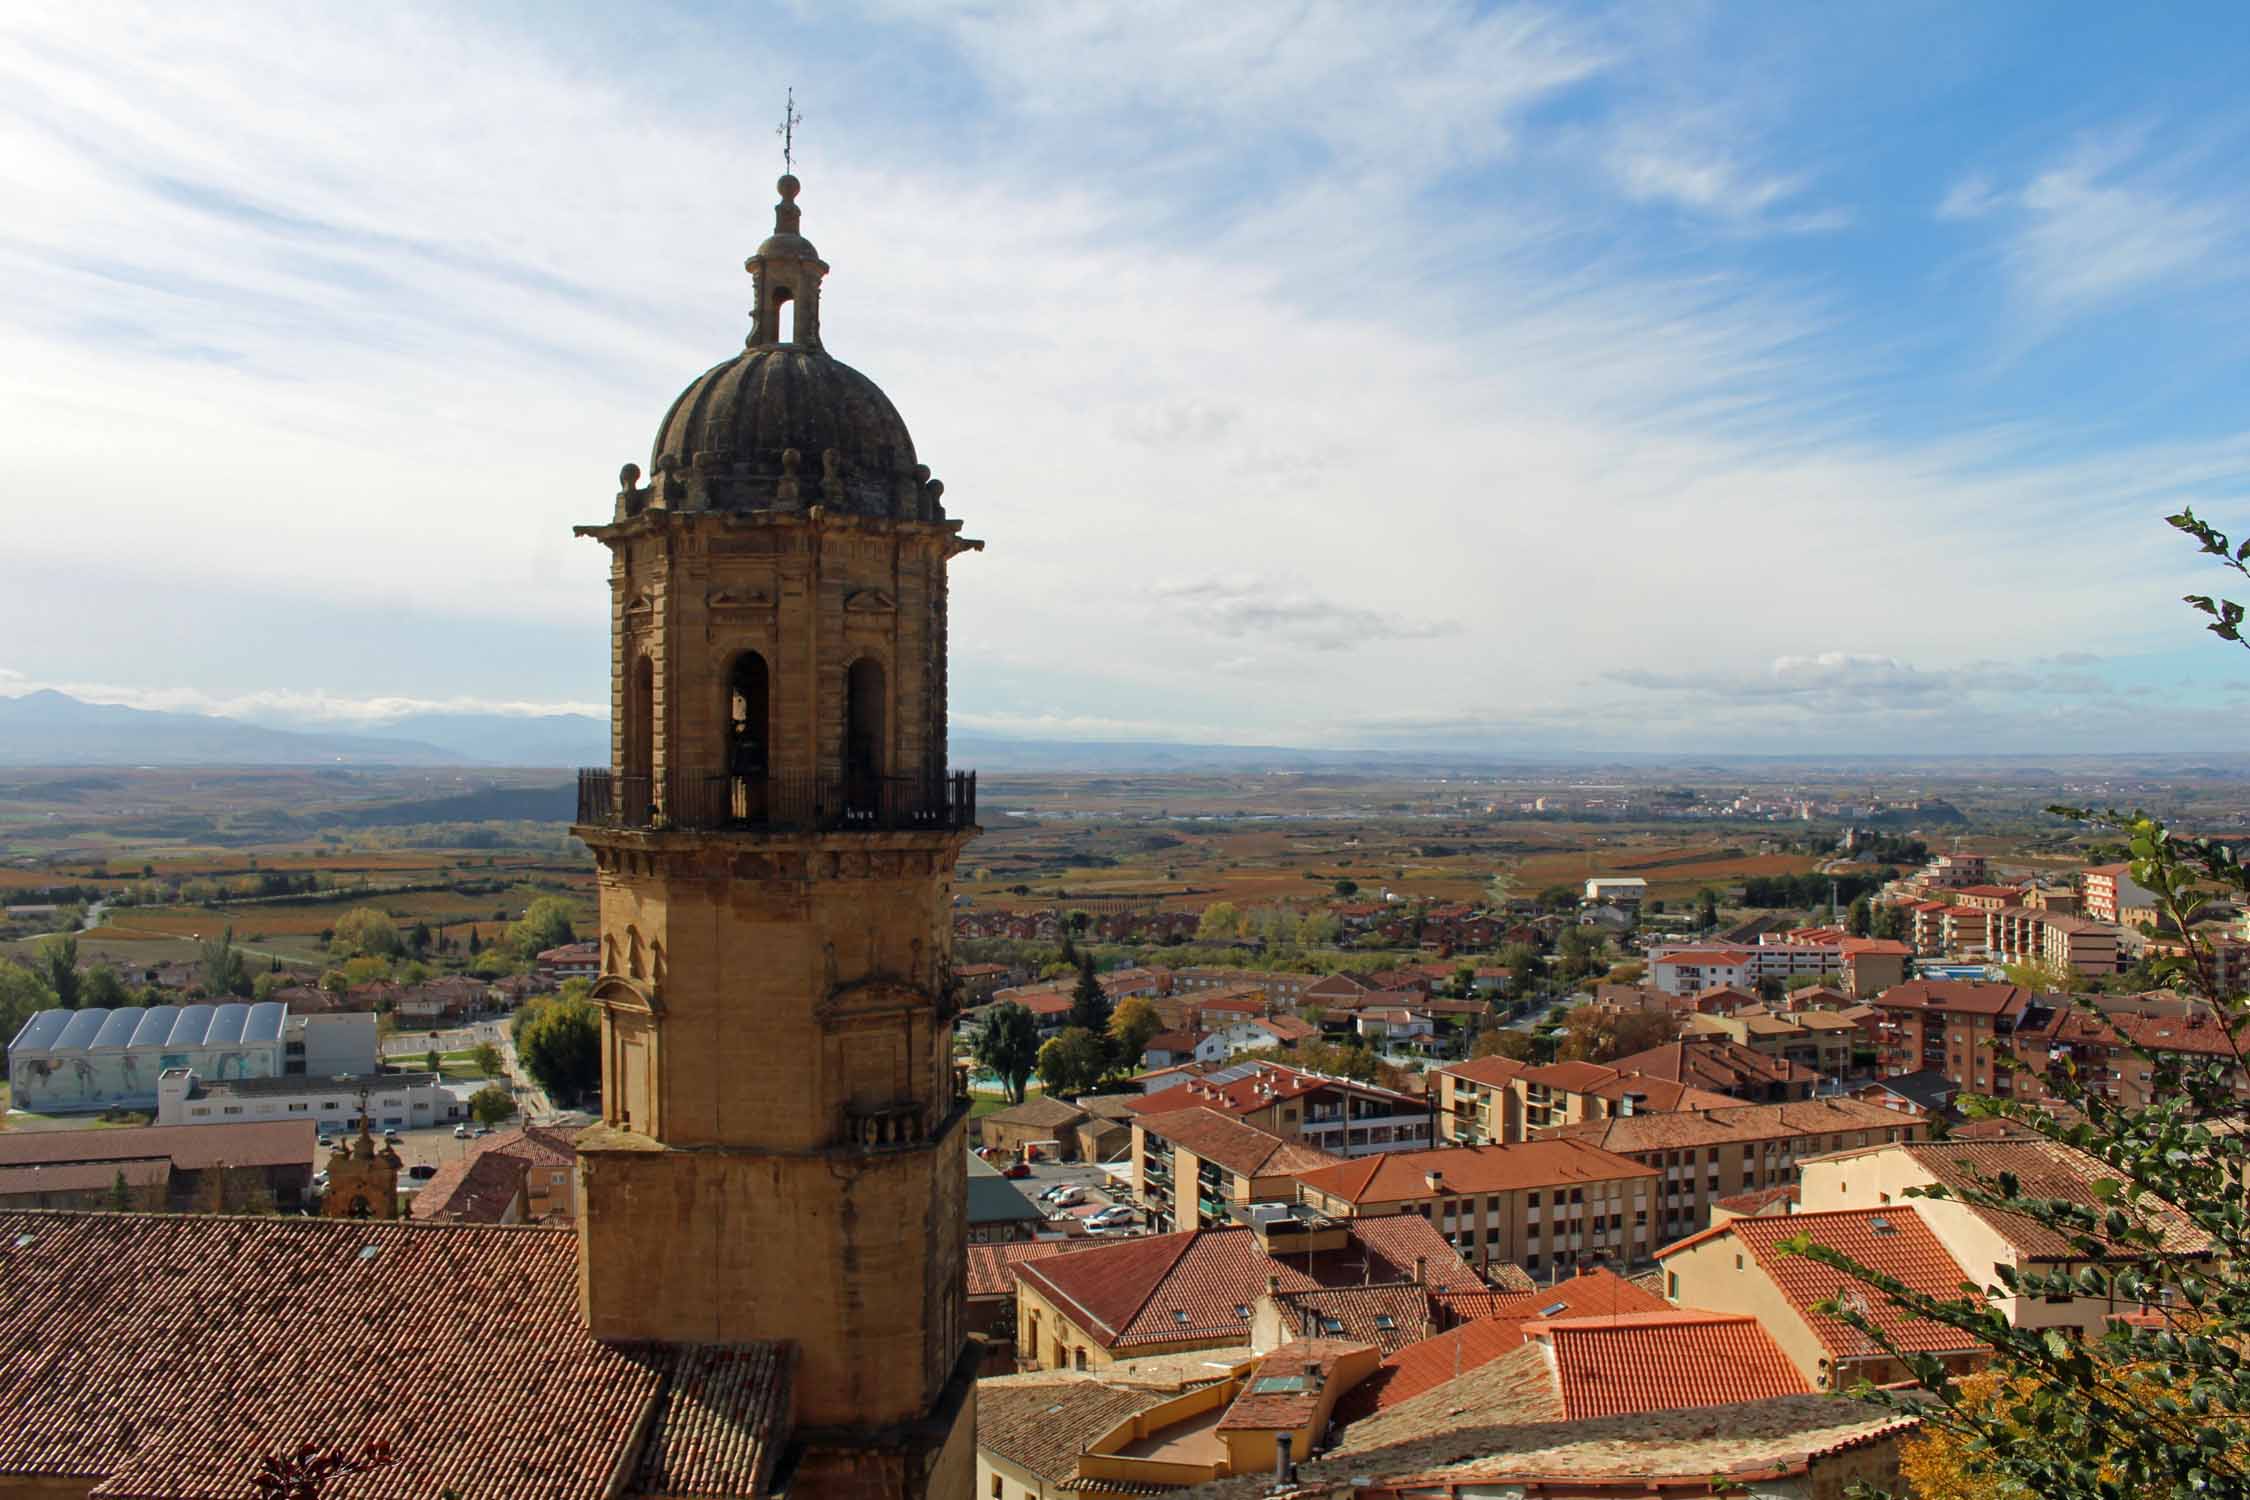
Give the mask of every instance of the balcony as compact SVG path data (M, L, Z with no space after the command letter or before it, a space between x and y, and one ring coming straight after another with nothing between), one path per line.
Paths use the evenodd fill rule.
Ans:
M656 782L646 775L620 775L601 767L578 771L577 822L581 825L634 829L799 833L814 832L955 831L975 827L976 772L957 772L929 777L676 776Z

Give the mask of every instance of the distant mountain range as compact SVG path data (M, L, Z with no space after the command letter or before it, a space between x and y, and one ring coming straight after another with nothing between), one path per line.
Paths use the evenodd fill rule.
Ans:
M89 703L50 689L0 700L0 766L292 766L343 765L412 767L473 765L566 766L606 763L610 753L607 721L582 715L527 716L459 714L411 716L379 727L347 732L271 728L217 716L153 711Z

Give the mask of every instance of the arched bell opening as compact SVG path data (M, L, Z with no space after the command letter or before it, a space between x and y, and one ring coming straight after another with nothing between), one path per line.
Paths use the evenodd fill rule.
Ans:
M727 691L725 763L728 782L728 813L735 822L764 823L771 809L771 760L772 730L771 675L764 657L756 651L745 651L736 657L729 674Z
M887 703L887 686L883 664L866 656L852 664L847 673L845 699L846 715L843 738L844 770L844 808L846 819L873 820L883 813Z

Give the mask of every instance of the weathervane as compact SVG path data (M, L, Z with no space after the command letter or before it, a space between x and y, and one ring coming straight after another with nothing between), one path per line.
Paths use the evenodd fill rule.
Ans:
M775 133L783 139L785 172L793 172L793 136L794 124L802 122L802 117L794 108L792 85L788 90L783 124L777 127Z

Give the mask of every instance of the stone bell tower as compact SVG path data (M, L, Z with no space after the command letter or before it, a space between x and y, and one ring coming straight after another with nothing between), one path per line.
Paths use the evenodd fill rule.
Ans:
M974 778L947 769L946 626L948 560L983 544L962 538L895 408L874 383L824 352L819 308L826 265L799 231L798 180L782 177L774 232L747 261L757 299L747 349L691 382L662 421L646 485L629 464L609 523L577 528L611 550L613 763L580 775L578 834L596 853L600 898L604 1121L579 1139L582 1303L591 1331L604 1339L702 1343L781 1338L796 1345L796 1494L968 1499L973 1482L973 1366L963 1328L966 1101L955 1095L949 913L955 860L975 829Z

